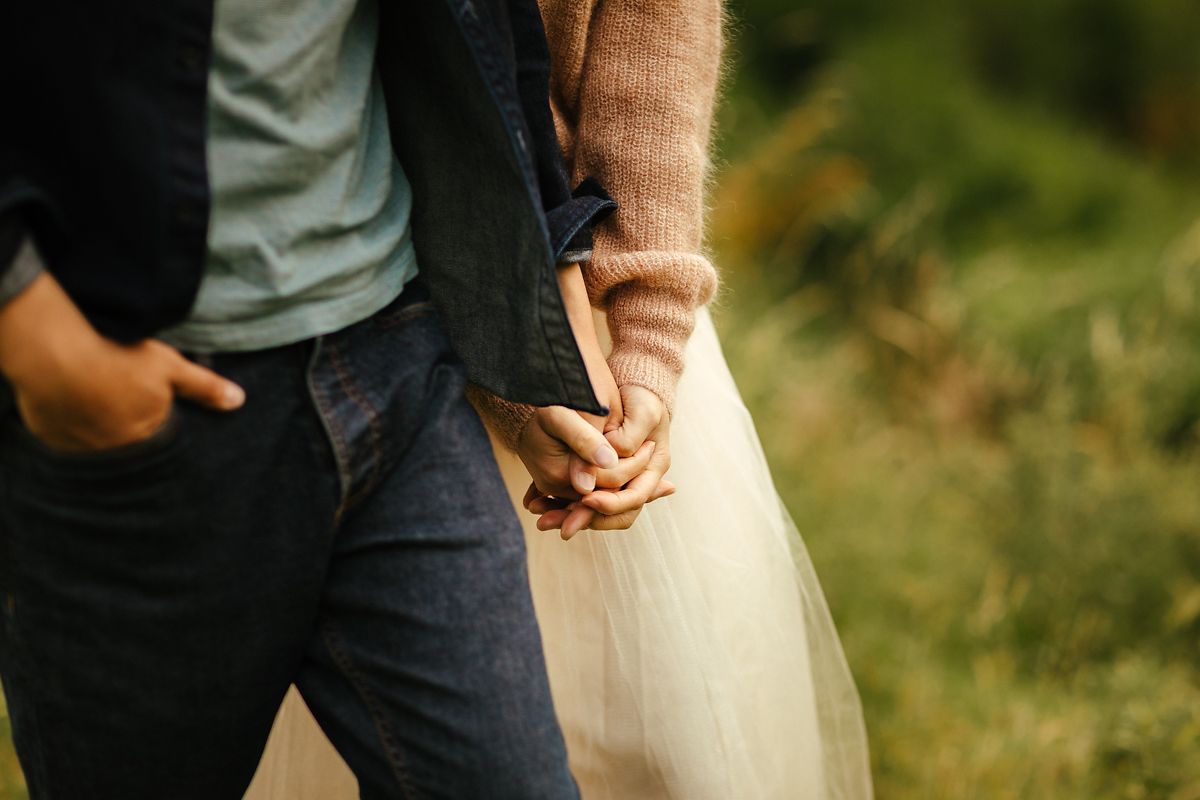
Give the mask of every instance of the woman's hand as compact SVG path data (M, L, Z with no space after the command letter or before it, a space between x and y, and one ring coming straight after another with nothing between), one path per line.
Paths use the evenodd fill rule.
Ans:
M651 447L651 456L644 471L615 491L598 490L582 498L582 505L604 515L606 524L612 527L629 527L645 504L674 492L674 485L665 479L671 460L669 440L670 416L664 404L657 394L639 385L628 385L620 388L623 411L622 425L605 433L606 437L620 456L630 457ZM609 484L598 484L606 488Z

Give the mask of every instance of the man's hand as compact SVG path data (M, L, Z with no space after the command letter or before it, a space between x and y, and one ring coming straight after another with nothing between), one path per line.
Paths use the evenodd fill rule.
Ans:
M595 487L595 475L601 470L618 467L619 457L602 432L579 413L561 406L552 406L538 409L522 431L517 444L517 452L533 479L531 490L546 496L577 499Z
M191 362L163 342L148 340L132 345L120 345L98 335L53 278L44 273L0 309L0 370L13 386L17 410L29 431L51 448L72 451L107 449L148 438L166 422L176 395L218 410L233 410L243 405L244 393L240 387L205 368Z

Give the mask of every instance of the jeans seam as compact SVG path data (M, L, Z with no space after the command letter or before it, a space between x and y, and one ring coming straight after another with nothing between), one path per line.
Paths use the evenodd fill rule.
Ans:
M321 626L321 636L336 666L364 704L382 744L392 775L406 800L414 800L418 797L407 768L402 748L397 741L375 694L369 687L347 652L339 645L340 637L332 619L327 617Z
M340 520L345 509L352 482L352 478L349 466L349 453L346 439L336 419L329 396L316 378L316 368L325 339L318 337L315 342L308 369L307 380L308 386L318 413L318 417L329 438L339 479L341 499L334 515L335 525Z
M339 518L354 505L365 497L378 483L381 476L383 457L379 413L355 382L333 342L329 342L329 358L341 385L350 399L365 415L367 419L371 452L371 473L360 488L347 494L338 512Z

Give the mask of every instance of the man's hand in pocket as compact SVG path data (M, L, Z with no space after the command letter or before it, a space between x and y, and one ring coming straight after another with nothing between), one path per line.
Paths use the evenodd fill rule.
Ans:
M243 389L208 369L191 362L170 346L152 339L125 346L98 335L52 276L44 272L0 309L0 370L12 385L18 413L29 432L50 447L68 452L107 449L149 438L168 420L175 396L218 410L234 410L244 403Z

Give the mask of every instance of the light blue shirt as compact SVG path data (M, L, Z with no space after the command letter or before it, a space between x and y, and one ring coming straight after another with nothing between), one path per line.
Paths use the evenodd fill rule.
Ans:
M208 157L212 200L207 262L196 302L188 318L161 336L176 347L199 352L262 349L305 339L353 324L387 305L417 273L409 223L412 197L408 181L391 148L384 97L375 64L378 17L377 0L217 0L209 86Z

